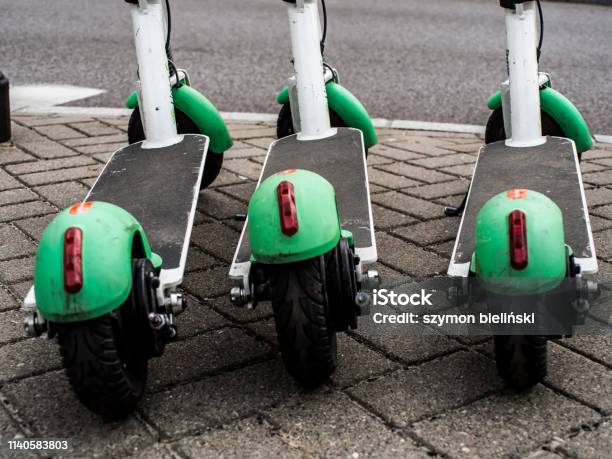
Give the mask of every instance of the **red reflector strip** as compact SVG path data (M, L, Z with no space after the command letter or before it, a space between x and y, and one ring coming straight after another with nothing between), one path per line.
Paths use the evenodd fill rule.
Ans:
M282 181L277 188L277 197L279 206L281 230L284 235L288 236L292 236L297 233L299 228L296 204L295 199L294 187L292 183L288 181Z
M509 214L510 250L510 259L512 268L516 270L522 270L526 268L528 264L526 216L525 213L519 210L515 210Z
M64 237L63 270L64 284L65 291L72 294L77 293L82 289L83 283L82 258L82 232L80 228L73 227L66 230Z

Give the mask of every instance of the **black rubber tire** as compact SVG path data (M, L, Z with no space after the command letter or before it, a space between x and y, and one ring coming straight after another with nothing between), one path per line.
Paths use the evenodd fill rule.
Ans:
M223 152L220 153L209 151L207 155L200 189L204 189L214 182L220 172L223 162ZM145 140L145 134L139 109L134 109L128 123L128 140L129 144L140 142ZM177 130L179 134L201 134L201 132L190 118L180 110L175 109L175 114L177 126Z
M328 254L305 261L281 266L272 266L270 272L270 291L279 343L284 363L288 371L299 383L308 388L317 387L332 374L337 364L337 339L331 323L325 274Z
M543 336L498 336L494 336L495 351L495 355L498 371L500 375L507 383L512 388L518 390L525 390L542 381L545 377L547 373L547 337Z
M494 110L491 114L488 120L485 131L485 143L487 144L507 139L506 137L502 107L501 107ZM549 115L542 110L541 114L542 130L542 134L546 136L561 137L567 137L556 121ZM579 160L581 160L582 153L578 153Z
M290 104L288 103L282 106L280 110L277 122L277 138L280 139L295 134L292 118ZM347 126L343 119L332 109L329 110L330 116L331 127L347 127ZM368 151L366 148L365 153L367 159Z
M147 376L147 359L129 356L121 344L121 320L118 314L112 313L92 320L62 325L58 327L58 341L63 364L67 377L78 398L86 407L108 419L118 419L124 417L133 411L144 394Z

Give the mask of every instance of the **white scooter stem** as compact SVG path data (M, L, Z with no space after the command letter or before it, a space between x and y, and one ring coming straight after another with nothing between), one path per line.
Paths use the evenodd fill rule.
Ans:
M507 37L508 62L510 89L511 137L506 140L506 145L512 147L524 147L540 145L546 142L546 138L542 136L537 53L537 42L536 11L535 0L517 4L515 10L505 9L505 18Z
M317 0L297 0L295 4L288 3L288 11L297 90L301 129L298 135L298 140L314 140L329 137L335 134L336 130L331 128L327 97L325 85L323 62L320 46L320 36L321 32Z
M165 47L165 31L163 6L161 0L139 0L139 5L131 5L131 15L132 19L139 74L139 107L146 137L142 148L160 148L174 144L180 141L176 126L169 75L168 60Z

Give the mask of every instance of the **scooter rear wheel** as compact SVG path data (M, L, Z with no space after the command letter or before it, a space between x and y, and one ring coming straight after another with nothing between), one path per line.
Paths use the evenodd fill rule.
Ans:
M329 261L329 253L306 261L270 267L270 291L279 343L284 363L289 373L305 387L317 387L335 370L337 363L337 345L336 334L332 325L326 276L326 265Z
M204 189L213 183L219 174L223 163L223 152L220 153L209 151L206 157L205 166L200 189ZM145 134L139 109L134 109L128 123L128 140L129 144L140 142L145 140ZM201 134L200 130L190 118L180 110L175 109L175 114L178 134Z
M153 356L159 356L163 351L163 345L154 334L147 320L147 310L151 308L147 280L147 274L152 271L151 261L144 259L136 259L133 263L133 287L131 293L119 309L95 319L79 322L60 324L55 324L62 362L68 379L80 401L92 411L110 419L122 418L132 412L144 394L146 384L148 359Z
M513 389L520 390L525 390L542 381L546 375L547 371L547 337L543 336L501 336L499 335L494 337L496 363L500 375Z

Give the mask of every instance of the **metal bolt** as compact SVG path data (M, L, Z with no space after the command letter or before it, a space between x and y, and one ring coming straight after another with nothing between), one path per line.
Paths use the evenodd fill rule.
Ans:
M361 291L356 294L355 298L355 302L358 312L358 316L368 315L370 312L370 308L372 300L370 295L365 292Z
M362 283L364 290L372 290L380 286L380 277L378 271L374 270L368 270L363 279Z
M47 330L47 324L45 320L41 320L37 312L33 312L27 316L24 320L24 328L27 335L31 337L38 337Z
M148 316L149 322L151 327L156 330L160 330L165 325L165 321L163 316L159 314L155 313L150 313Z
M250 301L249 296L243 288L239 287L233 287L230 291L230 301L233 305L241 307L247 305Z
M177 293L171 293L169 303L170 308L170 312L175 315L178 315L183 312L186 308L187 304L183 294Z

